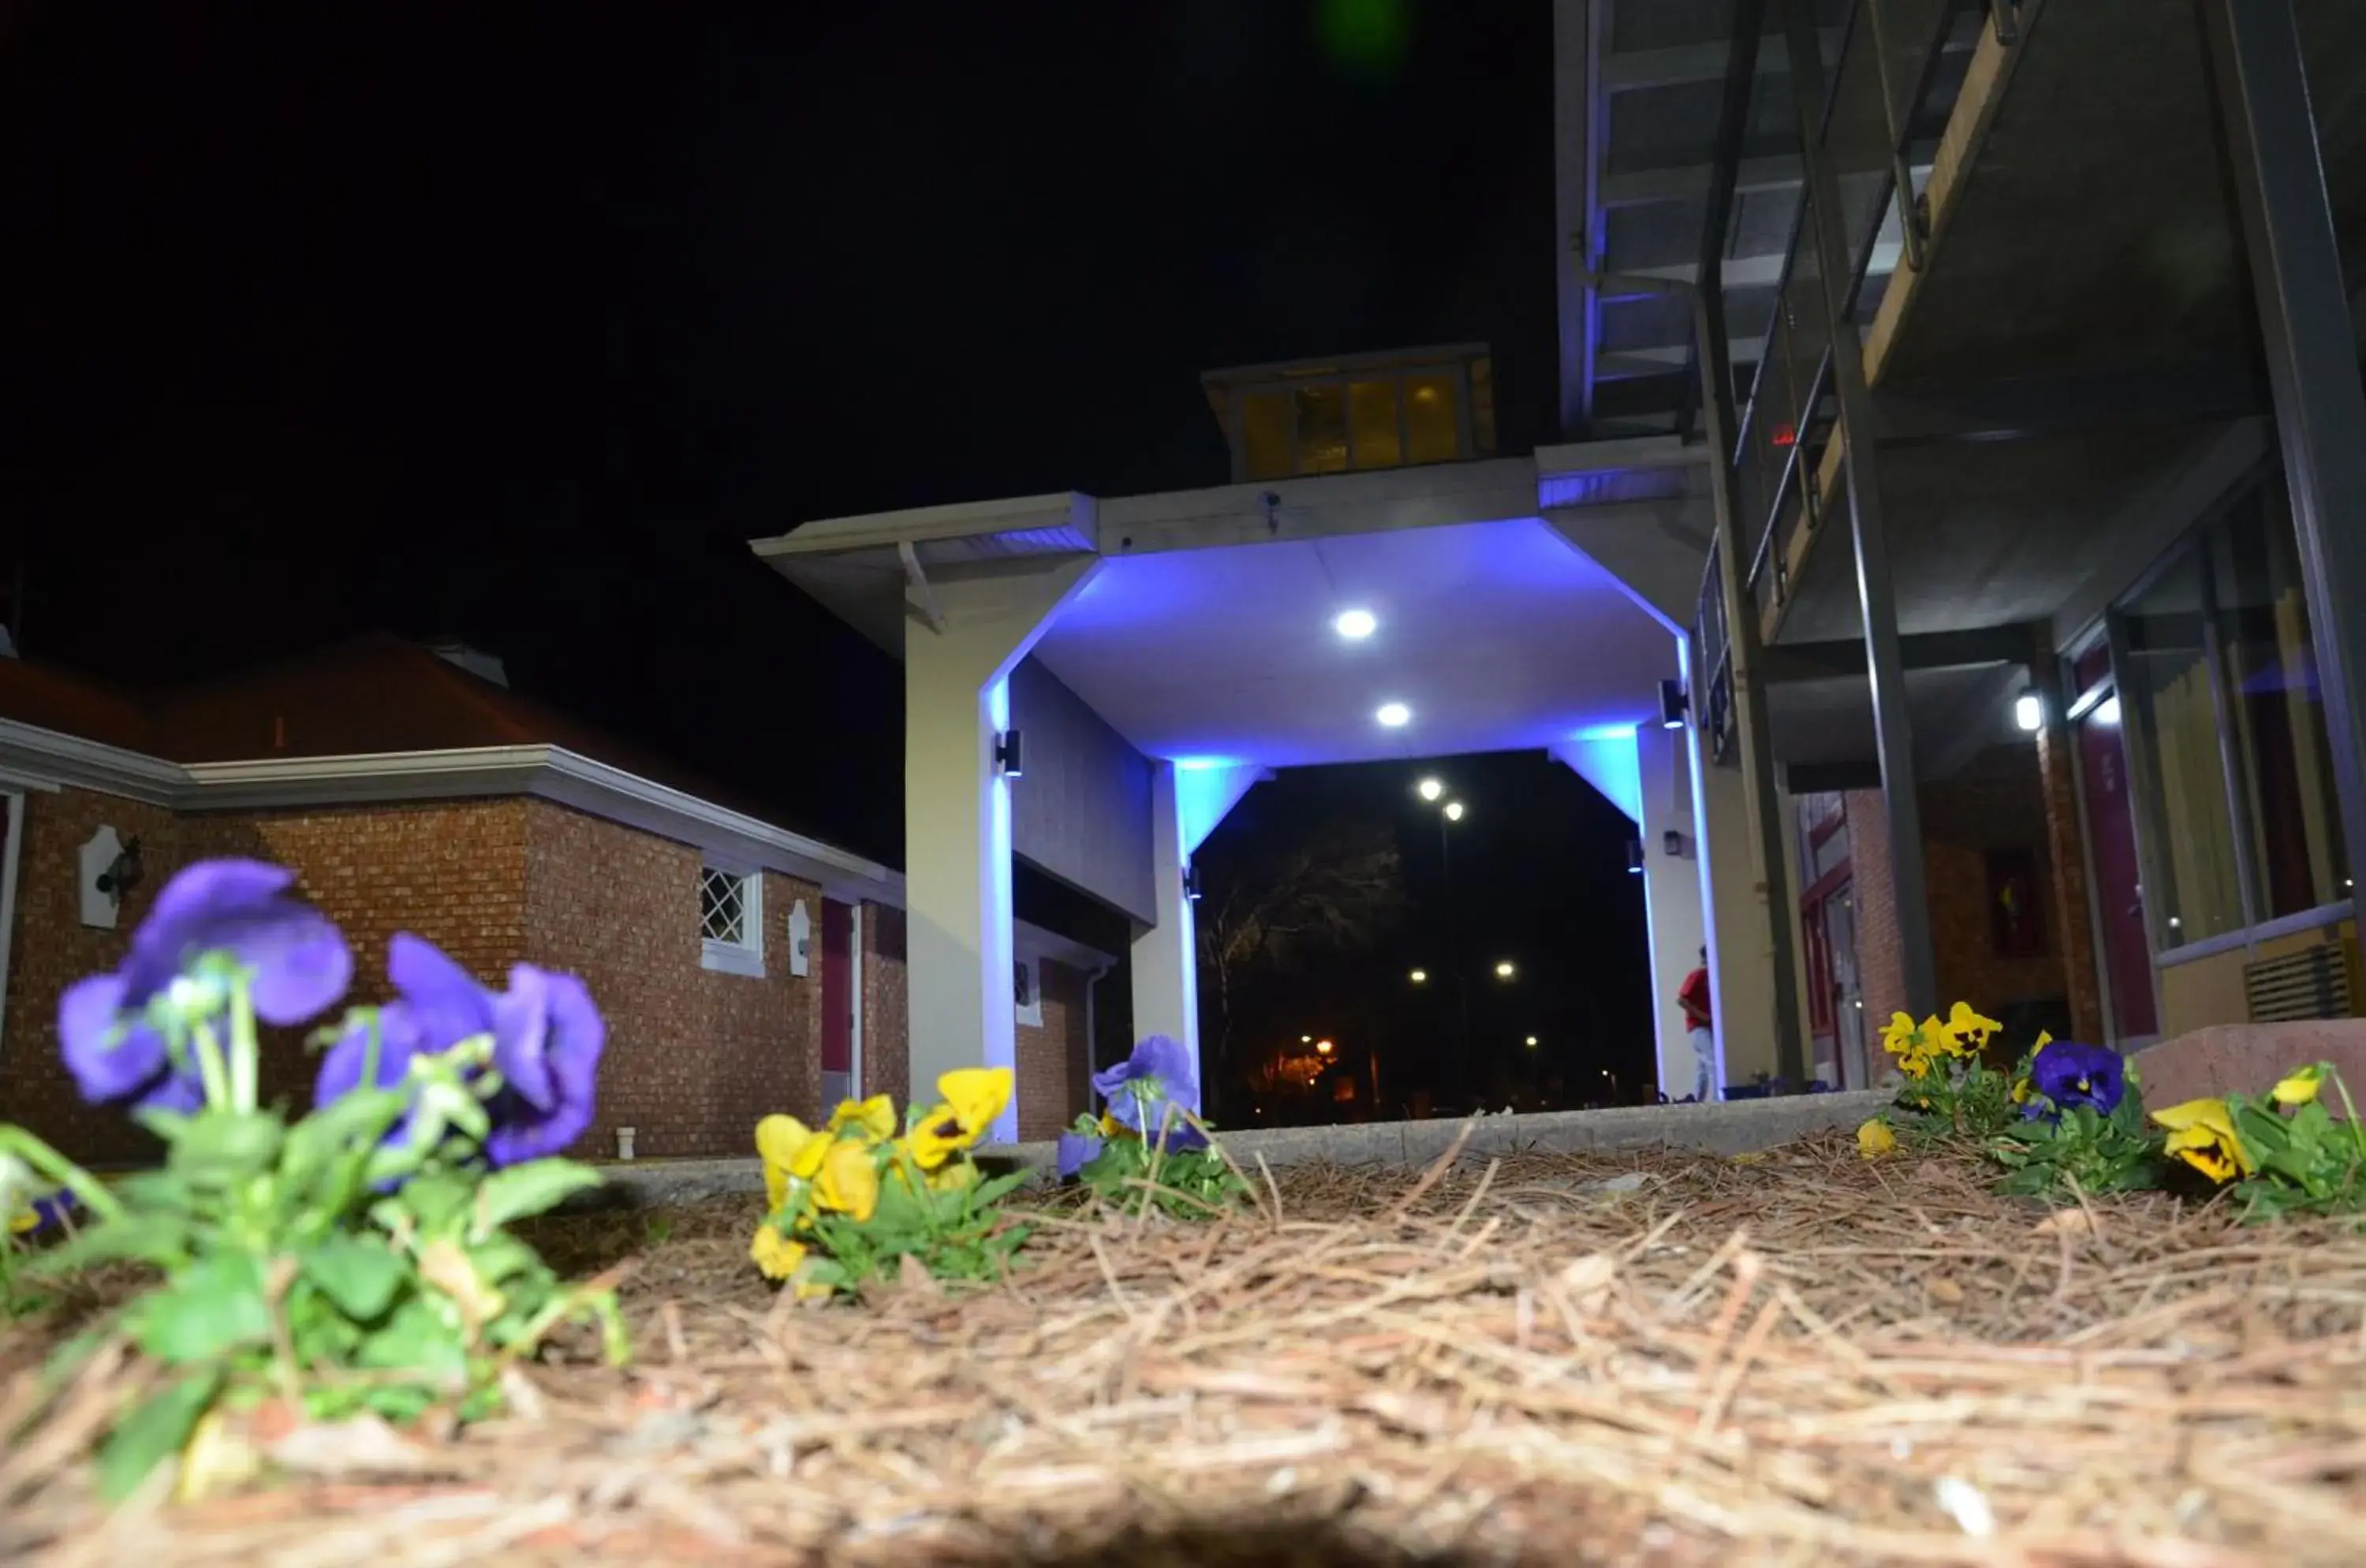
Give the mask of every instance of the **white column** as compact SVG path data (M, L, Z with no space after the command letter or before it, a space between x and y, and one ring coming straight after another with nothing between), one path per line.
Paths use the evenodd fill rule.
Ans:
M1708 952L1714 1031L1719 1061L1715 1088L1748 1081L1777 1069L1773 946L1761 851L1752 815L1747 776L1741 768L1716 764L1708 755L1707 737L1696 724L1684 733L1691 762L1700 894Z
M1673 1100L1689 1091L1696 1066L1688 1029L1676 998L1683 981L1697 964L1706 938L1689 751L1684 732L1649 723L1637 730L1647 908L1651 932L1651 978L1661 1089ZM1668 852L1672 832L1676 853Z
M1177 795L1177 775L1172 761L1152 761L1152 863L1156 923L1135 938L1132 949L1132 1016L1137 1038L1161 1033L1176 1040L1189 1055L1196 1082L1199 1077L1200 1049L1198 1022L1196 931L1192 905L1184 889L1189 860Z
M1551 754L1579 773L1633 823L1643 850L1642 890L1646 905L1657 1083L1674 1100L1688 1092L1695 1075L1694 1055L1676 993L1696 962L1703 941L1699 882L1695 864L1689 766L1680 735L1649 722L1641 727L1590 731L1551 749ZM1678 833L1679 854L1668 855L1664 841L1670 829Z
M1247 790L1272 774L1255 764L1229 763L1211 766L1152 761L1152 851L1156 923L1135 938L1132 949L1132 1017L1137 1038L1160 1033L1178 1041L1189 1052L1196 1081L1201 1081L1197 986L1198 967L1194 908L1185 890L1192 856Z
M1008 678L1059 608L1099 564L1097 557L1061 556L1020 570L930 578L926 600L935 624L915 615L906 632L907 751L905 785L908 1032L911 1093L925 1098L941 1073L964 1066L1016 1066L1009 787L994 762L996 739L1008 726ZM1018 1111L1016 1096L992 1134L999 1142L1016 1141Z

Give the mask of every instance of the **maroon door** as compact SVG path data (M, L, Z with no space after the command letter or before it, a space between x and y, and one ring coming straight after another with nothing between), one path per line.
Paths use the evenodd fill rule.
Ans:
M859 1098L860 1087L853 1077L853 968L851 959L852 907L837 900L823 900L821 966L823 1024L821 1048L825 1111L841 1100Z
M2095 882L2094 888L2117 1036L2122 1040L2152 1036L2158 1032L2151 954L2144 919L2140 874L2133 826L2133 809L2116 694L2100 702L2079 721L2079 741Z

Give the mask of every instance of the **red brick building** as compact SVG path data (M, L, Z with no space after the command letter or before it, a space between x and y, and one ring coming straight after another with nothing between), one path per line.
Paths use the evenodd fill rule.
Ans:
M97 1164L138 1160L147 1139L118 1112L83 1107L58 1058L54 1008L65 984L116 964L155 892L180 866L207 856L246 855L291 867L303 894L340 924L356 954L355 1000L383 1000L386 945L398 929L427 937L490 982L524 961L582 976L609 1024L597 1122L576 1153L603 1158L630 1126L637 1158L745 1154L755 1118L778 1109L809 1119L855 1089L908 1097L900 876L884 866L774 825L745 802L505 688L497 664L460 649L437 653L391 637L372 637L203 687L145 699L7 658L0 666L0 1115ZM1021 926L1017 1058L1020 1135L1050 1137L1088 1096L1091 979L1110 960L1053 933ZM265 1091L304 1104L313 1069L293 1033L266 1044ZM94 884L135 844L140 875L119 902Z

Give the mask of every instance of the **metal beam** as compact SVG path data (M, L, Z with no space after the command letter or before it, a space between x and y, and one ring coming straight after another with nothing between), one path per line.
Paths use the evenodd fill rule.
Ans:
M1890 860L1902 976L1909 1010L1921 1017L1937 1007L1937 997L1911 728L1904 685L1892 572L1879 491L1875 424L1864 376L1863 349L1847 305L1849 246L1842 230L1838 180L1820 136L1825 81L1816 39L1803 7L1790 6L1786 28L1803 154L1807 166L1824 305L1831 344L1832 386L1840 409L1840 426L1874 721L1890 839Z
M1874 400L1880 440L1891 444L1946 440L2000 440L2069 431L2104 424L2227 421L2265 412L2270 402L2269 383L2248 360L2214 360L2003 379L1966 387L1923 387L1906 391L1881 390Z
M1656 49L1616 51L1606 56L1602 82L1605 92L1616 93L1686 85L1723 79L1735 44L1746 45L1752 52L1755 76L1783 74L1789 67L1780 51L1759 51L1755 35L1744 39L1737 28L1734 39ZM1836 46L1841 29L1828 28L1821 33L1825 42Z
M2366 682L2366 400L2295 17L2291 0L2200 0L2216 68L2220 116L2232 162L2305 590L2351 887L2366 881L2366 714L2360 714L2361 682Z
M2031 626L2010 624L1999 626L1906 636L1898 638L1901 671L1966 668L1995 664L2028 664L2031 655ZM1867 669L1867 647L1863 639L1772 645L1765 649L1765 673L1770 683L1863 678Z
M1723 282L1728 288L1773 287L1781 282L1786 255L1781 251L1725 258L1722 268ZM1693 283L1698 281L1698 263L1688 261L1654 265L1621 266L1606 274L1606 286L1614 286L1617 276L1652 281ZM1873 246L1867 270L1869 275L1887 275L1896 270L1901 253L1900 243L1887 241ZM1627 297L1614 293L1606 297L1612 299Z
M1668 201L1698 199L1708 191L1716 170L1713 162L1631 170L1604 177L1600 199L1605 209ZM1741 160L1737 169L1736 190L1748 194L1777 192L1796 187L1803 177L1798 158L1787 154ZM1928 160L1912 164L1910 172L1919 181L1929 175L1932 167Z

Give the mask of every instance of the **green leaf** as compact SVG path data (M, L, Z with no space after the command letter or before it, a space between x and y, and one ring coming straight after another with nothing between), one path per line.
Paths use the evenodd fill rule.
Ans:
M133 1213L118 1221L102 1222L37 1255L25 1269L28 1278L55 1278L105 1262L122 1260L144 1262L159 1268L171 1268L186 1259L196 1234L186 1219L177 1214Z
M439 1231L465 1212L474 1194L474 1183L458 1174L442 1170L419 1173L404 1182L396 1194L396 1200L423 1231Z
M387 1311L411 1271L409 1262L380 1243L343 1232L333 1232L301 1256L300 1273L349 1317L363 1320L376 1319Z
M261 1269L254 1257L240 1253L217 1253L188 1267L137 1303L135 1336L143 1351L165 1361L178 1363L208 1359L233 1349L267 1343L271 1332Z
M980 1182L969 1191L969 1207L974 1212L993 1206L1025 1184L1031 1173L1020 1170Z
M277 1114L266 1111L242 1112L208 1110L192 1118L170 1146L166 1169L196 1184L220 1189L237 1184L269 1168L279 1150L285 1130Z
M496 1230L516 1219L545 1213L573 1194L603 1186L604 1179L590 1166L558 1158L539 1159L501 1170L487 1178L477 1190L476 1226L479 1235Z
M215 1397L223 1377L220 1368L208 1368L179 1379L143 1401L118 1423L98 1452L97 1483L102 1497L111 1503L126 1499L163 1461L178 1451L186 1442Z
M457 1327L446 1325L422 1296L415 1295L403 1302L382 1326L366 1340L358 1359L365 1367L401 1371L415 1374L421 1382L442 1389L457 1390L468 1382L468 1362Z
M409 1096L397 1090L356 1089L310 1112L289 1132L280 1167L294 1182L310 1183L340 1156L352 1152L356 1145L375 1146L398 1124L408 1107Z

